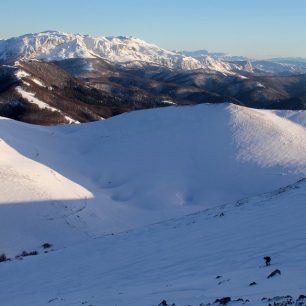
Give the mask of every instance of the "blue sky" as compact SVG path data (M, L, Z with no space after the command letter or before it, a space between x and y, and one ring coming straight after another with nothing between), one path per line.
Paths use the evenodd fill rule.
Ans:
M47 30L57 30L67 32L106 36L113 35L132 35L153 43L170 50L186 50L207 49L211 51L222 51L238 55L245 55L259 58L277 56L297 56L306 57L306 0L183 0L31 0L11 0L1 2L0 38L6 38L32 32L37 32Z

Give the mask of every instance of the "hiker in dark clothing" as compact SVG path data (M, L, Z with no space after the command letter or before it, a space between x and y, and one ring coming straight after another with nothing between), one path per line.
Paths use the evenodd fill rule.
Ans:
M271 257L267 256L264 257L264 258L266 266L270 266L271 262Z

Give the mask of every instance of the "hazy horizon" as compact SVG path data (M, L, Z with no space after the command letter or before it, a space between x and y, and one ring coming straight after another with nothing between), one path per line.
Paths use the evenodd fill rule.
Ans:
M120 0L112 2L100 0L92 0L85 3L81 0L66 0L64 4L59 0L47 1L40 3L34 0L16 0L12 2L3 3L2 8L4 13L0 21L0 39L5 39L31 33L35 33L48 30L55 30L63 32L87 34L93 36L134 36L169 50L185 50L192 51L205 49L211 52L220 52L259 59L277 57L299 57L306 58L306 41L301 39L306 28L306 19L304 15L306 8L305 0L282 1L270 0L269 2L261 0L256 1L244 0L229 1L225 0L191 0L187 3L182 0L157 0L153 2L146 2L139 0L128 1Z

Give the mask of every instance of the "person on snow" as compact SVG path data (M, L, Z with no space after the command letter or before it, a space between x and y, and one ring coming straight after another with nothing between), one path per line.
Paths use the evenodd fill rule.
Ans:
M266 266L270 266L271 262L271 257L269 256L265 256L264 258Z

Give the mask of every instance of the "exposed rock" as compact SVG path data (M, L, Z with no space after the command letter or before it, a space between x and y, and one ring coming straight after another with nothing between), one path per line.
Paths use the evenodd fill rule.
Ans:
M216 299L214 303L219 303L221 305L226 305L231 301L231 297L224 297L220 299Z
M277 275L281 275L281 271L278 269L275 270L269 274L267 278L268 278L268 279L273 277Z

